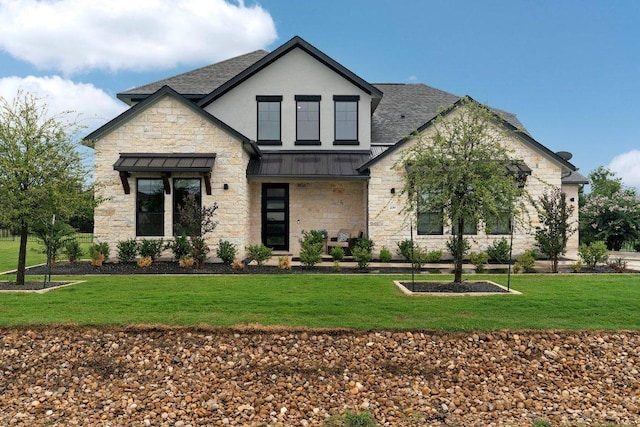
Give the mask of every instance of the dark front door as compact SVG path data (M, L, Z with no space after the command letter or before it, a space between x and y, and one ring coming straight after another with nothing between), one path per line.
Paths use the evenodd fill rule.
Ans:
M262 241L265 246L278 250L289 250L289 184L262 184Z

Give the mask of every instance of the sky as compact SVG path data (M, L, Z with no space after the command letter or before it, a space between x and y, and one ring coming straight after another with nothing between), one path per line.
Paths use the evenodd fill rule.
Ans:
M51 113L67 110L79 112L87 134L128 108L115 97L119 92L258 49L270 51L298 35L370 83L422 83L460 96L467 95L492 107L515 113L533 137L551 150L573 152L572 162L585 177L598 166L610 167L626 185L640 189L640 2L635 0L285 0L104 0L99 2L82 0L0 0L0 96L11 100L19 89L35 93L46 101ZM82 147L83 153L90 157L90 150Z

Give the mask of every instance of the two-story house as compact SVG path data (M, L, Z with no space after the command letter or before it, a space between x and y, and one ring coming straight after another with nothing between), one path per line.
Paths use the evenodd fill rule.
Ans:
M213 247L220 238L235 243L242 255L246 246L260 243L297 256L302 230L323 229L336 236L339 230L350 230L351 236L363 234L375 241L377 251L384 245L393 251L397 243L412 234L403 212L402 171L396 164L400 152L414 141L408 135L417 130L428 132L430 124L442 107L455 106L460 97L420 84L370 84L299 37L295 37L272 52L257 51L120 93L118 97L132 107L86 137L95 148L95 174L98 196L108 199L95 209L95 238L114 247L118 241L133 238L173 238L177 209L186 194L194 194L203 205L218 204L216 231L206 238ZM576 206L573 221L577 221L577 186L587 181L564 156L559 156L528 136L515 116L504 113L502 126L512 131L512 147L528 170L527 189L534 199L549 185L561 186ZM451 233L449 225L434 227L416 217L415 239L430 249L443 248ZM482 248L511 231L499 227L490 232L481 224L476 226L474 244ZM534 245L532 228L514 229L515 253ZM577 248L577 236L572 237L570 247Z

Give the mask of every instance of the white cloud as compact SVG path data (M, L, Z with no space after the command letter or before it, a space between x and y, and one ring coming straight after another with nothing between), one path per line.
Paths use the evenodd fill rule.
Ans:
M621 154L613 158L608 167L617 174L617 177L620 177L625 186L635 187L640 191L640 150L631 150L631 151Z
M236 4L221 0L121 0L99 1L74 0L0 0L0 48L14 57L28 62L42 69L56 69L68 74L95 69L114 71L123 70L143 71L161 68L170 68L180 64L210 63L267 46L277 38L274 22L268 12L257 5L247 7L242 0Z
M18 90L33 93L47 105L50 115L59 114L66 111L72 111L79 114L78 121L81 125L86 126L86 133L90 132L124 111L128 107L100 89L91 84L77 83L62 78L58 76L42 77L13 77L0 78L0 96L11 102ZM75 118L74 114L71 119Z

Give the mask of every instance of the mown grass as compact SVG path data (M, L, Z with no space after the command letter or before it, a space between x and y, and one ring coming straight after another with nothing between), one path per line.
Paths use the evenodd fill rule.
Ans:
M19 237L16 237L15 240L6 240L0 241L0 272L15 270L18 264L19 243L20 243ZM46 255L44 247L35 237L30 236L27 244L26 265L31 266L46 263ZM81 235L83 243L80 244L86 255L90 244L86 242L91 240L90 234L85 233ZM58 259L64 259L64 255L60 254Z
M640 311L636 308L640 297L640 283L637 275L515 275L511 286L524 294L480 297L407 297L392 284L393 279L409 280L408 276L356 275L283 275L177 276L84 276L85 283L40 294L0 294L0 326L72 323L83 325L109 325L146 324L227 326L252 324L303 327L374 329L429 329L459 331L513 329L640 330ZM484 278L506 285L505 275L467 276L474 279ZM428 276L423 274L422 279L452 280L448 275Z

